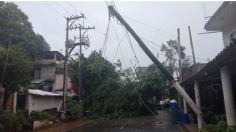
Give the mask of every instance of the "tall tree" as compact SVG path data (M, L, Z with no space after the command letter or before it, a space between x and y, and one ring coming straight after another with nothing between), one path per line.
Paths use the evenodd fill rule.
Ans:
M19 88L25 85L31 79L31 75L33 68L33 64L30 58L26 53L25 50L20 47L16 45L13 45L9 50L8 62L7 63L5 62L6 58L7 50L1 46L0 47L0 75L2 75L3 70L2 70L5 63L7 64L7 68L5 70L5 74L4 79L2 83L3 87L5 88L3 104L3 108L6 109L7 101L10 94L18 90L19 90Z
M179 67L177 66L178 54L178 45L176 40L168 40L166 44L162 44L161 49L162 52L164 52L166 59L163 63L167 68L168 70L173 76L175 73L178 78L178 69ZM181 52L182 66L183 70L184 70L188 67L190 66L191 62L189 58L190 57L186 57L185 50L186 48L183 46L180 47Z
M28 54L34 59L35 55L43 51L51 49L50 48L48 44L41 35L35 33L31 24L28 20L28 17L13 3L8 3L2 2L0 5L0 43L6 48L10 40L14 46L16 44L21 46L26 52Z
M10 94L18 90L20 85L24 85L28 81L32 79L32 70L34 57L40 52L49 50L50 48L48 44L45 40L40 34L36 34L33 30L32 26L28 19L27 15L22 12L14 3L0 2L0 44L1 48L0 63L0 75L2 75L4 70L5 72L4 77L4 81L0 84L5 88L4 99L3 107L6 108L6 103ZM9 50L9 55L7 63L6 58L8 48ZM6 68L2 68L5 64Z

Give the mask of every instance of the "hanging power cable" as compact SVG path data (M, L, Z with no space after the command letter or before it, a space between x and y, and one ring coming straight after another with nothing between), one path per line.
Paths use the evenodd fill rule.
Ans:
M129 19L139 24L145 25L146 26L156 31L161 32L162 32L169 35L173 37L174 37L178 36L174 34L164 30L160 28L154 26L140 21L130 17L122 15L124 16L124 17Z
M127 30L125 30L123 26L122 27L126 33L127 35L128 41L134 54L136 60L139 66L140 67L141 67L138 59L136 53L132 44L132 42L130 38ZM135 91L141 102L153 115L156 115L146 104L139 94L137 90L137 88L135 88ZM135 70L135 73L139 81L140 81L140 79Z
M114 57L112 59L112 63L116 57L121 44L123 41L126 35L124 35L119 41L116 49Z
M108 40L109 35L110 21L110 15L108 21L108 22L106 30L105 37L102 49L102 55L103 53L105 58L105 56L106 47Z

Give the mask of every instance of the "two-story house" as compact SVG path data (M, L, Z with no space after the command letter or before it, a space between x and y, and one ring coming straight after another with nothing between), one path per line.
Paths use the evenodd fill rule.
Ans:
M236 94L236 61L236 23L236 2L227 1L222 3L222 4L205 25L205 29L208 31L218 31L222 34L224 49L217 55L199 71L188 78L181 83L186 89L186 91L193 91L193 89L199 89L201 94L197 97L195 93L195 100L200 100L200 107L213 111L216 115L222 117L226 119L228 125L236 125ZM210 43L210 45L215 46L214 43Z
M31 82L35 83L44 82L43 89L44 90L53 92L64 89L63 88L63 75L64 61L65 57L60 52L56 51L47 51L43 52L36 57L35 64L35 72L34 81ZM70 80L68 76L67 87L68 89L70 85Z

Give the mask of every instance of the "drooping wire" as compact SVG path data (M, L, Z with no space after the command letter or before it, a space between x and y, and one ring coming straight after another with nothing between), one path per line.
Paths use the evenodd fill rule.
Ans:
M114 57L112 59L112 63L113 61L116 57L121 44L126 36L125 34L120 40L119 39L118 45L116 49Z
M127 30L125 30L123 26L120 26L126 31L128 39L128 40L134 54L137 62L140 68L140 63L139 62L136 54L132 44L131 40L129 36L129 34ZM146 104L141 97L138 92L135 86L136 95L137 94L140 100L145 107L154 115L156 115ZM116 3L113 3L114 7L116 7L115 4ZM137 74L136 75L137 77Z
M124 37L125 39L126 34L121 38L123 39L119 39L118 34L116 31L116 29L112 23L111 21L111 24L115 33L116 40L118 41L118 47L119 47L122 59L125 66L127 69L127 65L125 64L125 60L121 50L120 44L122 43L119 41L123 40Z
M102 52L102 56L103 55L103 53L105 58L106 47L108 40L109 34L109 30L111 21L110 20L110 15L108 21L108 22L106 30L105 37L102 49L101 48Z
M162 32L169 35L173 37L174 37L178 36L174 34L164 30L160 28L154 26L140 21L130 17L122 15L124 16L124 17L129 19L139 24L145 25L146 26L156 31Z
M139 94L137 90L135 89L138 96L140 100L151 113L155 116L156 115L146 104L142 98ZM135 74L139 81L140 81L140 78L135 69L135 66L134 69Z
M125 61L122 51L121 46L119 49L121 56L121 58L125 67L125 69L128 69L127 64L126 65Z
M146 104L141 97L138 92L136 88L135 87L135 92L139 98L142 104L154 115L156 115ZM130 38L127 30L125 30L127 34L129 43L135 56L137 62L140 68L140 64L137 58L137 56L135 52ZM122 25L121 27L124 29L124 28Z

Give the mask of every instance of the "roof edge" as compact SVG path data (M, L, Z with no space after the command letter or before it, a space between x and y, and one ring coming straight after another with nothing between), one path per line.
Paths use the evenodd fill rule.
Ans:
M217 15L231 2L229 1L224 1L221 5L216 11L212 17L208 20L204 27L204 29L208 30L212 30L207 27L212 23L212 22Z

